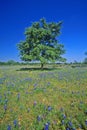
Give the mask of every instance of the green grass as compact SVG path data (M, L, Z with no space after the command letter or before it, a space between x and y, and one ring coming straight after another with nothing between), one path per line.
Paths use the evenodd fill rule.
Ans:
M48 69L46 68L42 71L41 71L38 66L38 69L33 66L27 67L29 66L0 66L0 130L9 130L10 128L7 128L11 126L11 130L48 130L46 129L45 128L47 123L49 130L87 130L87 69L86 67L80 68L63 67L57 68L53 68L49 67Z

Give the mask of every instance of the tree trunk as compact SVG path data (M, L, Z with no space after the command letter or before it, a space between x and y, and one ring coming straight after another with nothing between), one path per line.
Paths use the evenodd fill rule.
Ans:
M41 69L43 69L44 64L42 62L41 65Z

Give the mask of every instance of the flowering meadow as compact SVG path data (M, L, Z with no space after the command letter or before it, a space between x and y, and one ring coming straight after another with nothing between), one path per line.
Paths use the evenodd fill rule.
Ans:
M72 68L70 67L62 67L54 69L46 69L42 70L36 69L31 69L27 68L30 66L0 66L0 130L87 130L87 68L85 67ZM23 69L21 68L26 67Z

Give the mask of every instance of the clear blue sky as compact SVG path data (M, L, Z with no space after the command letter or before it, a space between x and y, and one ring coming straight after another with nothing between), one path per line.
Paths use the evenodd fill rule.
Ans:
M68 59L66 60L69 62L76 60L79 61L83 61L83 60L85 57L84 52L87 51L87 0L0 0L0 61L6 61L11 59L15 60L20 61L20 58L18 57L19 53L17 49L16 44L18 43L25 38L24 34L25 28L30 26L32 22L37 21L41 18L44 17L46 18L47 22L49 22L53 21L57 22L62 20L64 22L63 23L61 31L62 32L60 37L59 38L60 42L64 44L66 50L66 54L63 56Z

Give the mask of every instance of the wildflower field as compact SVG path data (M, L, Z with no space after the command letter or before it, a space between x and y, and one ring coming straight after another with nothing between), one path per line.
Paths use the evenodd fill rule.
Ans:
M81 67L76 68L66 67L62 67L54 69L46 69L42 70L38 69L28 68L30 66L0 66L0 130L87 130L87 67Z

